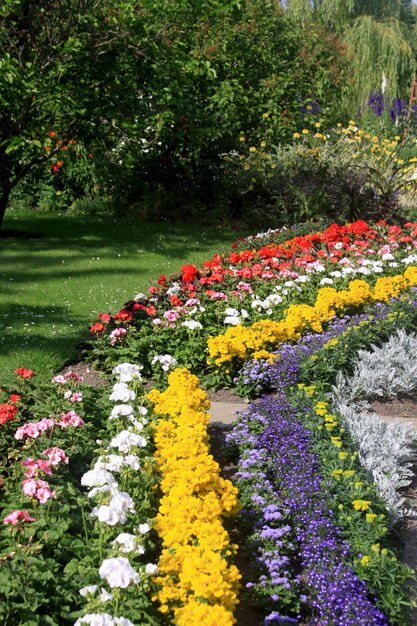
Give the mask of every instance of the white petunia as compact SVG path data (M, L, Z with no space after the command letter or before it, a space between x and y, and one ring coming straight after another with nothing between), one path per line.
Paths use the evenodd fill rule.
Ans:
M139 575L131 566L127 558L122 557L105 559L99 569L99 574L102 579L105 579L112 588L127 588L131 583L138 584L140 580Z

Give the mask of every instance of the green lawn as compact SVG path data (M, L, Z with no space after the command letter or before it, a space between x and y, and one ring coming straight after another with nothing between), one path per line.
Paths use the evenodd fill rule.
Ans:
M241 233L221 228L110 219L101 219L17 210L8 210L3 228L24 230L41 236L37 238L0 239L0 386L15 380L14 370L18 367L31 367L41 378L48 377L66 362L77 358L76 344L86 337L87 329L100 312L115 312L137 292L146 290L161 273L169 274L185 263L199 263L230 245Z

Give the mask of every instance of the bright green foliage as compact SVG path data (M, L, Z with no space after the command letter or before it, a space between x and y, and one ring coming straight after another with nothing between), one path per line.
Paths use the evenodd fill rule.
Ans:
M54 180L62 180L52 188L59 192L64 185L73 186L77 194L77 177L90 190L135 201L151 196L154 207L163 202L176 211L181 196L203 206L215 205L220 173L221 154L237 148L241 130L249 139L267 135L277 142L288 139L300 121L302 106L313 100L321 101L324 115L328 115L341 93L346 60L336 38L313 26L302 31L286 20L279 5L271 0L214 0L197 3L191 0L169 1L144 0L140 4L129 0L45 0L35 3L24 0L8 0L0 10L0 101L2 112L0 120L0 220L12 188L30 173L35 181L61 161ZM64 176L66 161L54 143L45 152L45 138L54 131L61 142L74 138L84 147L83 158L91 151L94 155L94 176L87 161L90 178L77 166L75 176Z
M302 25L306 22L313 21L338 34L347 45L352 65L352 77L348 83L347 97L344 104L350 115L365 102L372 91L380 90L384 80L386 92L393 96L406 94L416 69L416 56L413 41L413 31L415 19L411 0L334 0L290 0L287 10L288 16Z

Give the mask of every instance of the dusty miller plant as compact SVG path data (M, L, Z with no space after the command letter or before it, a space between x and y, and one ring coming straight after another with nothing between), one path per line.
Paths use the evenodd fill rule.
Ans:
M359 351L352 376L348 377L339 373L332 391L333 408L341 414L352 437L358 446L361 463L371 474L381 495L385 499L394 521L401 517L412 515L417 517L417 511L410 508L400 490L410 484L413 475L412 464L417 456L417 431L408 423L397 421L387 423L381 420L376 413L370 411L368 401L377 397L387 399L413 392L417 386L417 335L398 331L387 342L380 347L373 346L370 351Z

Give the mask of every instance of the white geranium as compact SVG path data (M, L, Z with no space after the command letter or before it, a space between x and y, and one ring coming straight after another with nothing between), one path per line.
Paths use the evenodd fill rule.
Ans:
M117 557L113 558L105 559L99 569L99 574L101 578L107 581L111 588L126 588L131 584L138 584L140 580L139 575L132 567L126 557Z
M154 356L151 362L152 366L158 364L162 367L162 370L166 372L176 367L177 366L177 362L176 358L169 354L165 354L163 355L158 355Z
M94 466L94 469L103 469L107 470L111 472L115 472L119 473L123 467L130 467L135 470L139 470L141 466L139 459L136 455L128 455L124 456L113 454L107 454L99 457Z
M110 401L115 402L128 403L131 401L135 400L136 396L135 392L129 388L127 384L123 382L119 382L114 385L110 397L109 396Z
M150 576L158 573L158 567L157 565L152 563L148 563L145 567L145 573Z
M114 375L118 377L119 382L129 382L135 378L141 380L141 372L143 369L142 365L133 364L129 363L123 363L114 367L112 371Z
M105 469L95 467L91 470L87 471L81 478L81 485L91 487L95 487L99 488L104 487L108 487L107 491L117 489L117 481L111 473Z
M107 613L102 613L100 614L87 614L79 619L75 622L74 626L135 626L129 619L122 617L113 617Z
M94 595L98 589L98 586L96 585L89 585L80 589L79 592L81 596L86 597L89 595Z
M150 525L147 523L143 523L138 526L138 532L141 534L145 534L149 532L150 530Z
M93 509L91 515L92 517L96 517L101 522L105 523L110 526L113 526L119 523L124 524L127 518L127 513L130 511L135 512L135 507L132 498L125 492L120 492L113 495L108 505L102 505Z
M111 448L117 448L120 452L124 453L128 453L132 447L145 447L147 444L147 440L143 437L129 430L123 430L114 437L111 441L108 447Z
M181 326L185 327L191 330L199 330L203 328L203 327L201 323L195 320L187 320L183 322L182 322Z
M73 626L115 626L115 622L112 616L107 613L101 614L87 614L80 618L79 617Z
M137 537L129 533L120 533L112 543L112 547L119 549L123 553L129 553L134 552L137 554L144 554L145 550L142 545L138 543Z
M326 277L325 277L321 279L319 284L323 286L324 285L333 285L334 281L333 279Z
M119 404L114 406L111 412L111 414L109 418L110 420L115 419L121 417L127 417L134 414L134 410L132 406L128 404Z

